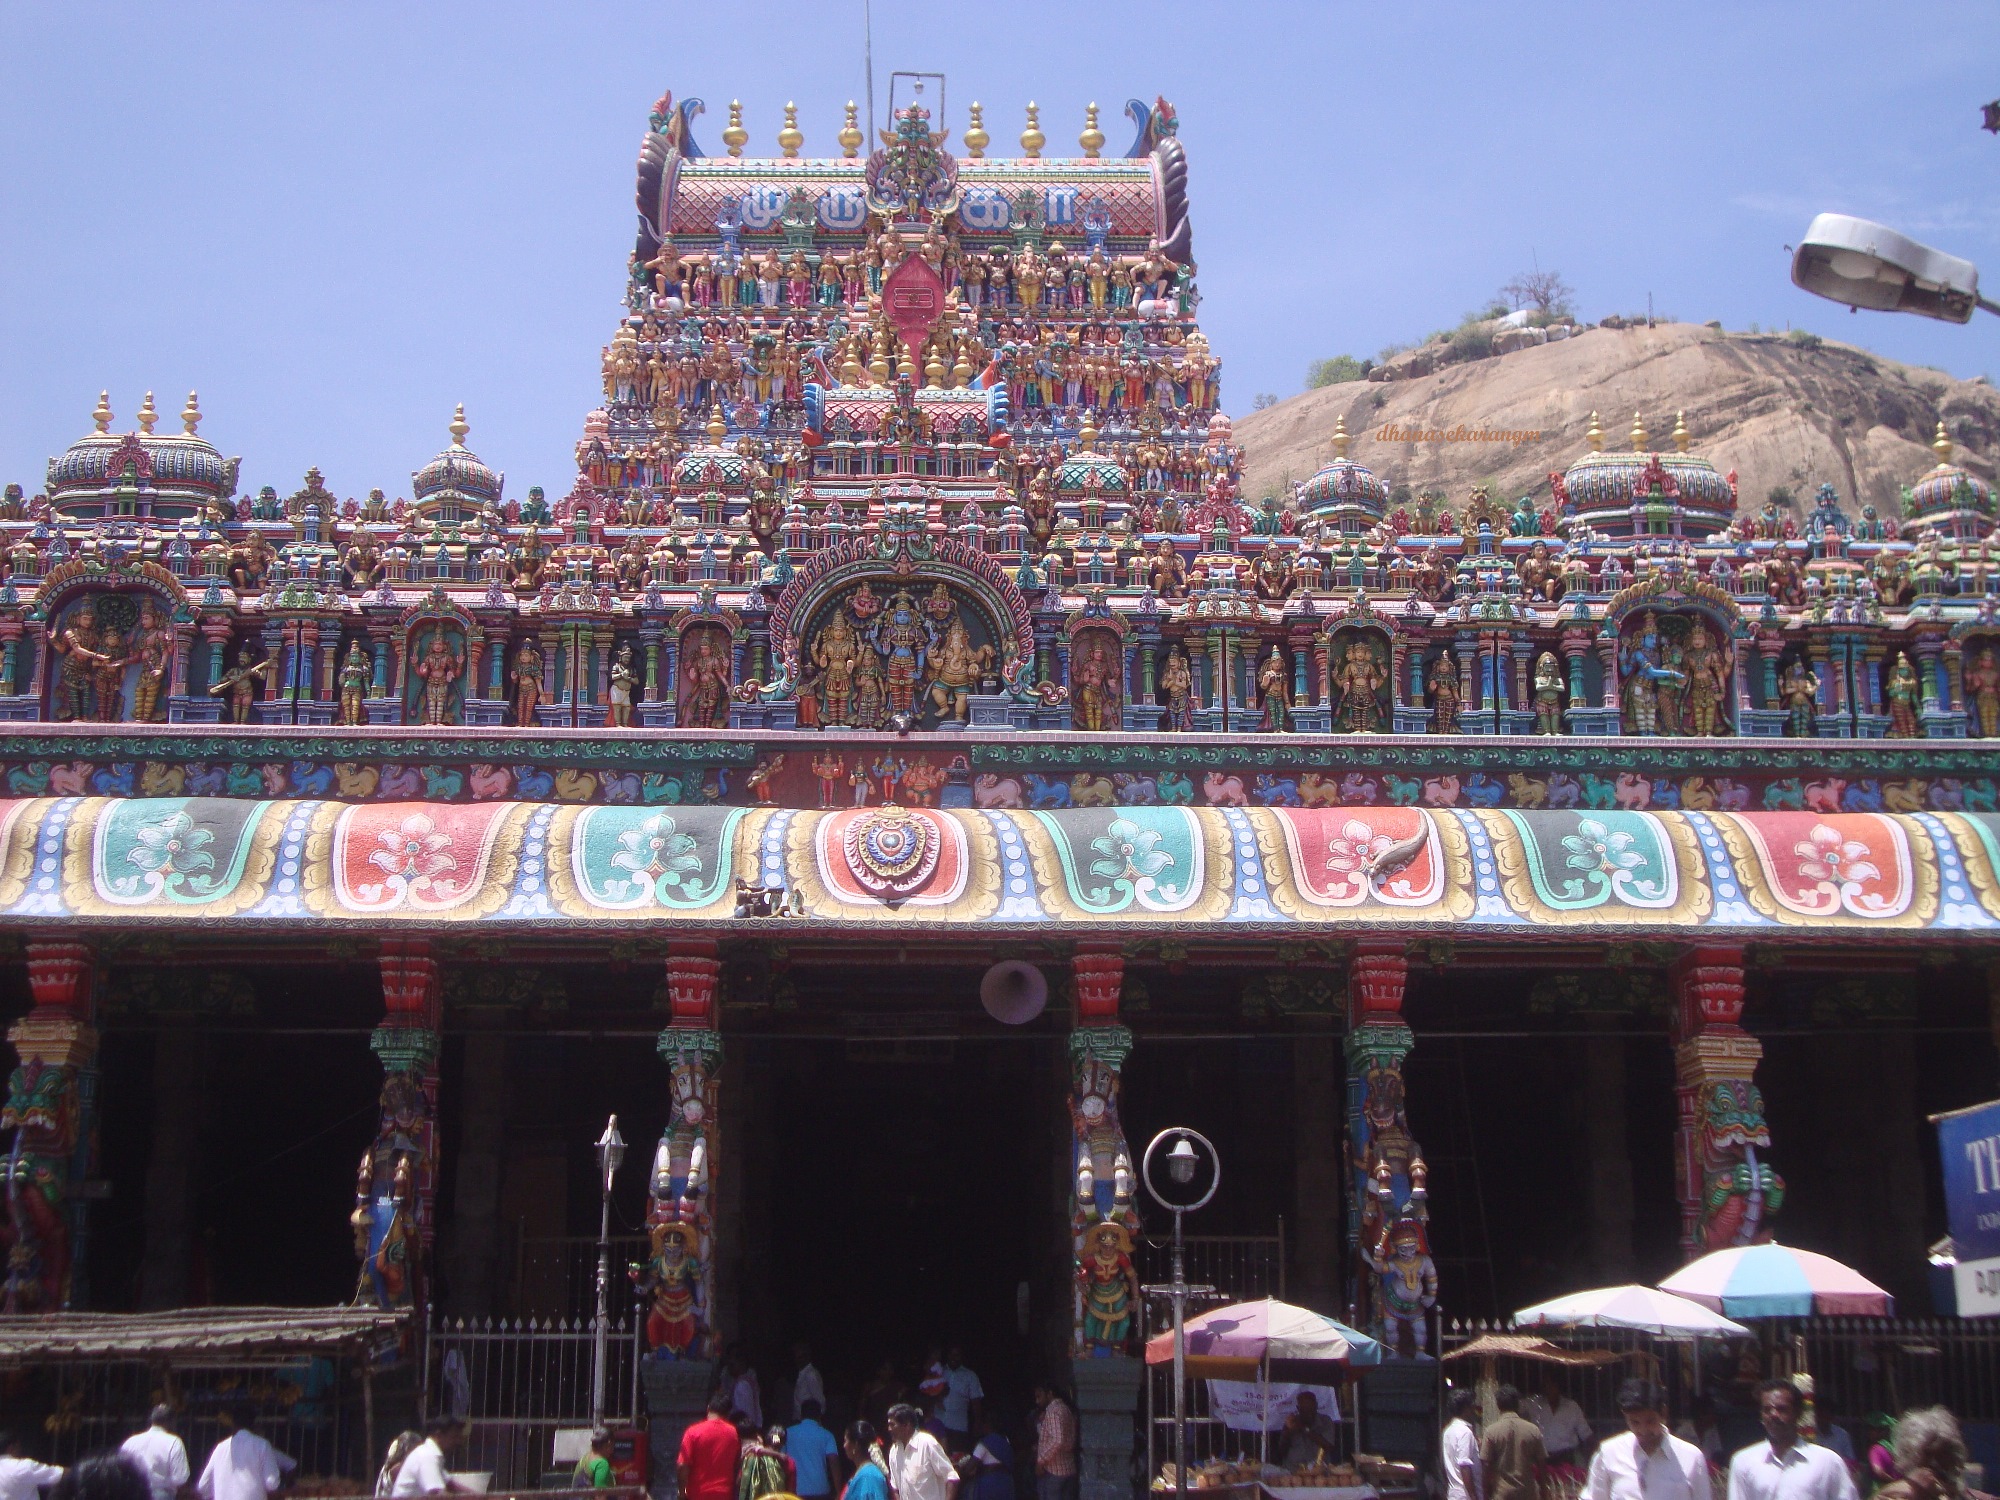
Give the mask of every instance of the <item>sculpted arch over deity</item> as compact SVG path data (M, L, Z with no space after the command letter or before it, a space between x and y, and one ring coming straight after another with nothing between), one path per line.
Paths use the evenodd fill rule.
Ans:
M166 721L176 652L173 602L144 588L74 593L54 605L47 640L52 657L49 688L52 717L61 722L148 723Z
M800 668L816 721L827 726L875 729L905 719L915 729L968 721L972 696L998 687L1004 643L989 612L964 589L941 577L893 577L867 578L831 594L808 616L800 635Z

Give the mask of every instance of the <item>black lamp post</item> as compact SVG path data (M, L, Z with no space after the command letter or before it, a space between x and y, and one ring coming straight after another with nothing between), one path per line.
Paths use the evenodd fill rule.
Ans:
M626 1143L618 1131L617 1116L613 1113L595 1147L601 1178L601 1212L597 1270L593 1352L592 1427L602 1426L605 1406L608 1332L609 1222L612 1185L626 1149Z
M1185 1275L1183 1225L1184 1214L1203 1208L1213 1197L1219 1184L1219 1157L1208 1138L1186 1127L1170 1127L1151 1140L1142 1159L1142 1179L1150 1197L1174 1215L1170 1282L1165 1287L1148 1287L1146 1291L1166 1294L1172 1303L1174 1336L1174 1399L1176 1487L1177 1500L1185 1500L1187 1489L1186 1356L1185 1317L1189 1297L1214 1291L1213 1287L1189 1285ZM1164 1159L1167 1175L1175 1188L1190 1188L1205 1153L1210 1170L1206 1189L1190 1200L1179 1201L1164 1194L1154 1181L1153 1165L1160 1148L1171 1141Z

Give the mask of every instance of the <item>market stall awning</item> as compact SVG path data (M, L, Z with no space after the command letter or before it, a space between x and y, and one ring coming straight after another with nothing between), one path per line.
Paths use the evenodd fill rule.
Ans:
M1217 1308L1187 1322L1185 1331L1188 1367L1194 1374L1216 1378L1245 1378L1267 1361L1356 1366L1377 1365L1383 1360L1383 1348L1376 1340L1325 1315L1270 1298ZM1175 1337L1170 1330L1148 1340L1144 1355L1148 1364L1172 1363Z
M1886 1317L1893 1315L1894 1297L1851 1268L1823 1254L1770 1243L1719 1250L1692 1262L1661 1282L1660 1288L1735 1318L1804 1317L1813 1315Z
M1669 1292L1634 1284L1582 1291L1522 1309L1512 1318L1515 1327L1606 1327L1632 1330L1670 1338L1704 1336L1745 1336L1751 1331L1701 1304Z
M408 1314L342 1306L330 1308L216 1307L133 1314L78 1312L0 1317L0 1365L91 1360L170 1361L178 1359L243 1357L358 1350L405 1324Z
M1542 1337L1522 1334L1484 1334L1443 1355L1445 1362L1466 1358L1516 1357L1536 1362L1576 1368L1588 1368L1617 1363L1622 1356L1616 1351L1607 1349L1567 1349Z
M864 807L802 811L768 806L650 805L636 775L619 793L630 804L484 800L454 776L438 783L454 800L372 799L56 796L0 800L0 926L45 927L51 922L192 929L221 919L243 932L325 927L568 927L602 932L727 929L737 918L737 882L787 890L793 919L823 931L984 927L1109 933L1180 928L1413 929L1534 941L1590 935L1723 933L1760 938L1945 934L2000 941L2000 815L1385 806Z

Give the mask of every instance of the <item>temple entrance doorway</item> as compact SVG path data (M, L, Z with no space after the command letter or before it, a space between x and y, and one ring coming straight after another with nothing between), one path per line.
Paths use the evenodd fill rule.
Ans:
M991 1038L761 1040L747 1044L752 1089L741 1126L746 1237L737 1307L748 1352L764 1372L791 1369L786 1354L793 1340L807 1340L827 1385L832 1418L851 1419L861 1390L883 1361L892 1361L900 1384L914 1383L933 1348L959 1344L1003 1418L1018 1420L1032 1382L1064 1348L1068 1324L1066 1202L1061 1195L1064 1064L1058 1036Z

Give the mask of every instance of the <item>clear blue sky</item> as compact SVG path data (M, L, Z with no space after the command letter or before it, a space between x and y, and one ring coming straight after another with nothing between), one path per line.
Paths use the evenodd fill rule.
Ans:
M532 482L561 494L618 307L632 227L633 162L649 103L665 88L709 102L696 136L715 152L731 97L744 101L752 151L773 154L784 101L797 100L809 150L832 151L844 100L863 97L861 0L801 5L577 4L67 5L0 3L0 478L39 488L46 458L85 430L99 388L108 388L122 430L149 387L168 414L196 387L217 446L244 457L243 483L291 489L313 463L340 494L407 494L410 473L442 445L453 402L466 403L474 446L521 496ZM1055 151L1072 148L1087 100L1099 101L1114 151L1130 139L1122 102L1163 92L1178 107L1188 151L1205 324L1224 363L1227 408L1245 413L1256 392L1296 393L1314 357L1373 351L1454 321L1532 260L1565 273L1587 318L1655 307L1690 320L1802 326L1965 375L2000 371L2000 319L1962 328L1833 308L1790 287L1783 248L1821 208L1875 216L1984 265L2000 292L2000 140L1977 130L1979 103L2000 94L2000 8L1982 4L1592 5L926 4L876 0L878 97L892 67L946 71L954 138L970 99L983 101L996 155L1012 151L1031 97Z

